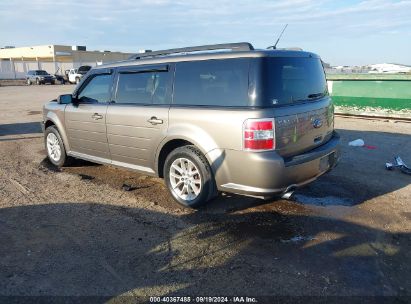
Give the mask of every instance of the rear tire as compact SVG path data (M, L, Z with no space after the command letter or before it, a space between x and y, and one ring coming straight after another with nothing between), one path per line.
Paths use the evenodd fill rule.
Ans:
M168 189L175 201L186 207L194 208L198 208L217 195L217 190L215 184L215 180L211 168L203 154L195 147L191 145L180 147L172 151L166 158L164 166L164 178Z
M58 131L55 126L49 126L45 131L44 137L45 141L45 146L47 154L49 160L54 166L58 167L62 167L68 164L69 160L65 149L64 144Z
M75 82L75 84L79 84L80 80L80 78L76 77Z

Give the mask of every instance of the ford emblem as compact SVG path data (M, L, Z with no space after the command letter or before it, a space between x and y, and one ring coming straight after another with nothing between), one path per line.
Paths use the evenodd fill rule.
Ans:
M323 124L321 119L317 118L318 119L314 119L312 123L313 127L316 128L320 128Z

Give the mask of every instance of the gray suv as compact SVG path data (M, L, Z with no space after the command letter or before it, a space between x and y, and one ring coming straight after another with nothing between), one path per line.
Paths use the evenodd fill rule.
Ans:
M335 166L339 157L339 136L334 130L334 118L332 101L328 94L325 76L320 58L313 53L288 50L255 50L249 42L193 47L137 54L128 60L93 68L81 81L72 94L64 95L44 106L43 117L46 150L50 161L57 166L64 166L71 157L83 159L102 164L108 164L163 178L173 198L183 206L198 207L216 196L218 191L229 192L264 198L289 193L298 187L309 183Z
M27 85L32 85L30 84L36 83L37 85L49 83L54 85L56 80L56 77L52 75L43 70L30 70L26 75L26 79Z

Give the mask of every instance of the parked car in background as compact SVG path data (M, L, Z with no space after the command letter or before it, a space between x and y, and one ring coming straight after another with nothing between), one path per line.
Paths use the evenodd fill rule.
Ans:
M81 66L77 69L73 69L75 68L69 70L68 75L69 82L72 83L78 84L83 76L91 69L91 66L90 66L84 65L86 66Z
M26 75L26 81L28 85L30 85L34 83L38 85L48 83L54 85L56 80L56 77L50 74L44 70L30 70Z
M66 77L66 75L61 75L61 71L60 67L58 67L54 75L56 79L59 83L64 85L68 80Z
M327 90L327 83L320 57L310 52L287 50L256 50L248 43L202 46L137 54L129 60L93 68L72 94L62 95L57 99L43 106L43 124L45 144L50 162L57 166L63 166L72 157L127 168L149 175L162 177L173 198L183 206L198 207L217 195L218 191L229 192L265 198L278 194L287 197L296 188L311 182L333 168L339 160L339 136L334 130L334 119L333 104Z

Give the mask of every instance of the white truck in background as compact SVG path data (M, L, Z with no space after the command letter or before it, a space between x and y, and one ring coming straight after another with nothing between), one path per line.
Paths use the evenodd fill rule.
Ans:
M75 68L68 70L67 74L68 80L71 84L72 83L78 84L83 76L91 69L91 66L84 65L86 66L81 66L78 68L77 69Z

